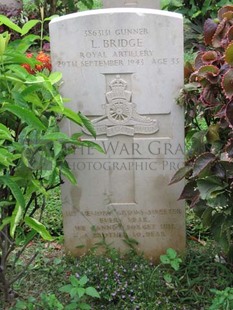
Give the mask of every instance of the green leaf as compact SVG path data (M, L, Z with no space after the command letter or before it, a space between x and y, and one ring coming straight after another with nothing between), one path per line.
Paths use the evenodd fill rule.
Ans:
M228 184L223 182L217 178L215 177L205 177L207 178L197 180L197 185L199 192L200 190L200 195L202 199L214 198L214 196L222 191L226 188L227 188Z
M13 166L15 166L14 161L16 159L15 156L6 149L2 147L0 147L0 164L4 166L8 167L12 165ZM21 158L21 155L20 156Z
M168 248L166 252L169 258L173 259L177 257L177 253L174 249L170 248Z
M56 84L58 82L62 79L62 73L60 72L53 72L49 75L49 79L52 85Z
M86 275L82 276L79 280L79 284L82 286L84 286L88 281L88 279Z
M81 119L84 126L92 135L95 139L96 137L96 132L94 127L91 121L85 116L80 112L78 114L80 118Z
M88 9L92 9L93 5L94 5L94 1L92 0L80 0Z
M1 219L2 224L0 226L0 231L2 231L2 230L6 225L10 224L11 220L11 217L8 217L4 218L2 221Z
M171 267L176 271L178 271L180 266L179 262L176 260L172 261L171 262Z
M160 255L160 260L162 264L170 264L170 260L168 256L166 255Z
M48 21L50 21L55 18L59 17L59 15L55 15L57 14L53 15L44 19L43 22Z
M5 201L0 201L0 207L4 207L11 206L12 205L12 201L8 201L4 200Z
M59 156L60 152L61 154L62 148L62 144L56 141L54 141L53 146L54 151L54 155L55 157Z
M76 178L69 167L63 164L64 165L61 165L60 169L62 174L73 184L75 184L73 185L77 184L77 182Z
M165 273L163 277L164 279L167 283L171 283L172 282L172 278L171 274L166 273L166 275Z
M19 205L24 208L25 206L25 200L21 190L16 182L12 180L12 177L8 176L0 176L0 183L5 185L6 186L10 189L12 194L16 200Z
M86 303L79 303L78 305L78 309L85 310L91 310L92 309L91 306Z
M62 112L58 110L58 111L56 112L61 113L69 119L71 120L77 124L81 126L82 126L82 120L78 114L66 107L64 107L64 110L63 108Z
M24 80L27 79L29 72L28 74L27 70L24 69L26 68L24 68L19 64L11 64L13 65L9 65L8 68L13 71L13 72L17 74L18 75L14 75L20 79Z
M39 23L41 23L41 21L39 20L29 20L28 22L23 25L21 35L24 35L28 33L33 27Z
M106 153L102 147L96 143L94 142L85 140L81 140L78 144L78 145L83 146L90 148L91 148L95 149L101 153L105 153L104 154Z
M70 304L66 305L64 309L67 310L74 310L81 309L80 306L80 304L78 304L75 302L71 302Z
M92 297L96 298L100 298L100 296L96 289L93 287L87 287L86 290L86 294Z
M4 140L13 141L13 138L12 138L10 130L4 125L0 123L0 140Z
M50 41L50 37L48 36L44 36L43 39L44 40L48 41L49 43Z
M4 24L5 25L9 28L21 34L22 34L22 29L11 21L10 19L3 15L0 15L0 24Z
M79 282L79 281L76 277L72 275L73 276L70 276L69 280L71 283L73 287L78 286Z
M6 80L18 83L19 81L19 83L23 83L23 80L17 77L12 74L11 74L5 73L7 74L3 74L5 75L3 76L4 75L0 76L0 79Z
M81 287L77 287L79 288L76 288L76 292L77 292L79 298L82 298L84 296L85 292L85 288Z
M71 140L65 133L59 132L55 132L51 133L48 133L44 135L41 139L41 140L56 141L63 141L72 142L72 138Z
M225 55L225 60L229 65L233 66L233 42L229 44L226 50Z
M52 237L47 230L44 225L35 219L30 217L25 217L25 222L30 228L34 230L41 235L41 237L45 240L52 241L53 239Z
M220 126L219 124L212 124L208 127L208 131L206 137L207 137L207 141L212 144L213 143L220 140L219 132Z
M72 300L73 299L78 295L78 288L76 287L72 287L72 288L69 293Z
M59 289L60 292L68 293L68 295L73 287L71 284L69 284L64 286L63 286L60 288Z
M17 203L11 217L10 226L10 235L13 239L14 237L15 231L17 226L21 219L23 214L23 210L21 205Z
M34 128L40 130L45 130L46 128L39 118L36 117L34 113L27 109L19 106L13 105L9 105L9 104L4 106L4 110L8 111L15 115L24 122L25 122L29 125L30 125Z

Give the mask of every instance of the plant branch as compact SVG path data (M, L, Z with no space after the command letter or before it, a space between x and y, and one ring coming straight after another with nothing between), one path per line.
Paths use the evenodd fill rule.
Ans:
M27 270L30 265L39 253L39 251L37 251L31 258L27 264L26 265L24 269L25 270L23 270L13 279L9 282L9 286L13 286L11 285L16 282L16 281L22 277L22 276Z

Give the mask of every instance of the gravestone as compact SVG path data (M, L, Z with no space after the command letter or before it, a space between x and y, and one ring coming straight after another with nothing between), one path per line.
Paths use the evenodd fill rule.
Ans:
M159 9L160 7L160 0L121 0L103 0L103 7L106 8L126 7L137 7L144 8Z
M73 186L67 180L62 188L63 213L64 223L65 244L67 251L75 255L81 255L104 238L107 243L123 252L127 250L131 238L138 242L137 248L145 253L146 257L156 260L170 247L180 251L185 248L185 233L184 204L177 201L183 184L168 185L171 178L183 163L184 153L184 124L182 108L176 104L176 98L183 83L183 23L181 14L142 8L115 8L77 13L54 19L50 24L51 46L53 69L63 72L62 96L72 99L67 105L75 111L80 111L90 118L96 130L97 136L96 142L104 148L105 154L87 148L79 149L68 160L78 180L78 186ZM61 125L63 130L70 134L78 130L76 126L66 121ZM84 139L94 140L85 129Z

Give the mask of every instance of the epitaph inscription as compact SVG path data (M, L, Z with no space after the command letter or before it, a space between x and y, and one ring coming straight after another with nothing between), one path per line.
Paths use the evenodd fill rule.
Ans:
M68 106L76 111L80 110L89 117L96 130L97 136L96 142L104 149L104 154L90 148L80 148L67 160L78 179L78 184L75 188L66 181L62 189L65 241L66 249L75 255L80 255L84 253L104 236L108 242L121 251L125 251L127 247L123 240L126 236L134 238L139 242L138 249L156 261L169 246L181 251L185 245L184 206L177 200L183 184L168 186L170 179L183 163L184 155L183 110L175 102L183 82L183 23L180 14L145 9L117 8L73 14L53 20L50 25L53 68L63 73L63 84L61 88L63 96L72 98ZM64 121L61 126L69 135L77 131L77 126ZM94 140L84 128L84 139Z

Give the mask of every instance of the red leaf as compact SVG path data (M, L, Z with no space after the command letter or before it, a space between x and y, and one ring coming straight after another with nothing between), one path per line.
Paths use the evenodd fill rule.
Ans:
M233 158L233 139L230 139L227 144L226 147L226 152L228 153L228 157Z
M203 63L209 65L207 64L211 64L217 60L218 60L218 56L216 52L214 51L209 51L205 52L202 56L202 59Z
M195 206L200 200L200 193L198 189L197 190L198 194L193 198L190 205L188 206L191 208L195 207Z
M218 11L218 17L220 20L224 18L223 16L226 12L233 11L233 6L231 5L227 5L223 7Z
M199 69L204 65L203 60L202 58L204 53L203 52L199 52L201 53L198 53L197 57L195 59L195 69L197 70Z
M204 36L205 44L207 45L211 45L212 41L212 39L216 30L218 26L212 19L207 19L204 24Z
M187 79L189 79L190 75L194 72L194 69L191 63L190 62L186 62L188 63L185 63L184 72L184 77Z
M207 77L209 73L210 74L214 76L217 76L219 73L219 68L213 65L204 65L206 66L202 66L198 71L198 74L203 77Z
M178 200L182 200L184 199L188 200L192 200L197 197L200 195L198 194L200 194L198 189L197 188L196 182L191 182L187 183L183 189L183 190Z
M215 155L211 153L205 153L201 155L196 159L196 160L194 164L193 173L192 177L195 177L201 174L205 169L209 167L211 163L213 163L216 159Z
M216 98L216 92L218 92L218 90L215 86L211 85L208 85L204 87L202 93L201 92L200 98L203 104L209 106L215 106L219 104L219 103Z
M223 19L219 24L217 27L217 28L212 39L212 43L213 47L217 48L220 47L221 47L222 43L221 43L225 35L226 29L225 27L226 23L226 19Z
M192 167L186 166L181 168L180 168L175 174L172 178L169 184L170 185L180 181L181 180L192 170Z
M227 35L229 43L231 41L233 41L233 25L230 29L229 27L228 34Z
M230 21L233 17L233 12L231 11L229 11L225 13L221 16L228 21Z
M212 84L217 84L219 80L219 72L220 74L219 68L213 65L204 65L206 66L202 66L198 71L198 75L201 79L198 80L200 81L204 88L208 83L207 82L207 81L211 83Z
M222 105L222 108L217 112L215 116L218 118L224 119L223 118L225 119L223 120L221 120L221 127L222 129L223 125L225 125L226 108L225 104L223 107ZM227 126L228 128L228 123Z
M222 86L224 93L226 97L227 98L231 100L233 97L233 69L229 69L224 75L222 81Z
M227 104L226 111L226 117L230 125L233 127L233 100L231 101Z

